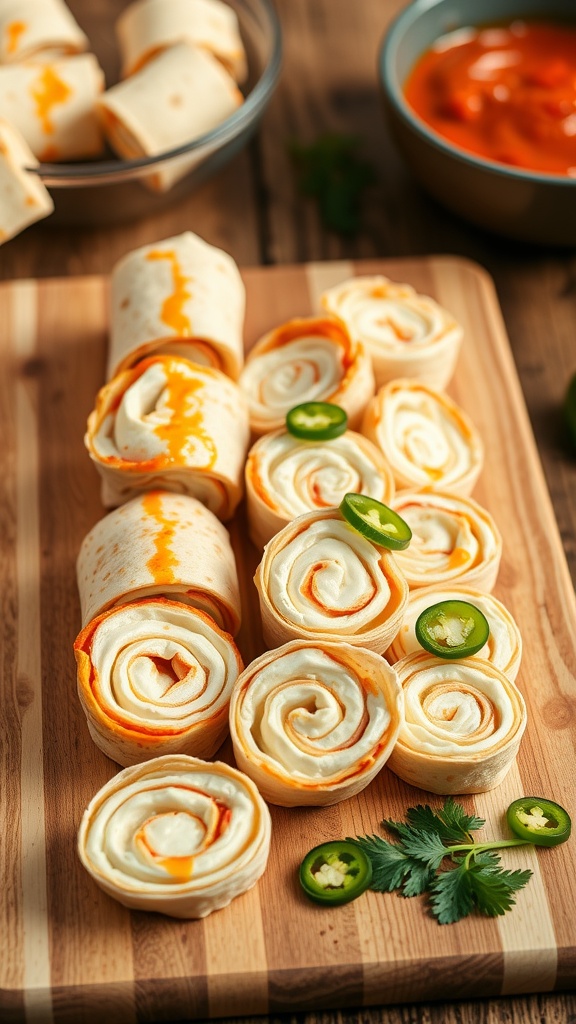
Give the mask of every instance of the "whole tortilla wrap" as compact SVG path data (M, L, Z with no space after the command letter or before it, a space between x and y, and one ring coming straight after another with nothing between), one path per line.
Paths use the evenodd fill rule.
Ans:
M108 141L119 156L128 159L161 154L191 142L216 128L230 116L244 100L233 79L219 61L208 52L187 42L180 42L168 48L147 63L140 71L109 89L99 102L98 109ZM166 191L207 155L195 152L172 160L141 180L153 191Z
M17 127L37 158L44 162L55 162L100 155L103 147L103 137L95 110L95 103L104 86L104 75L94 55L83 54L73 57L0 66L0 108L2 115Z
M125 9L117 20L116 28L122 59L122 74L124 78L137 71L152 57L167 47L182 40L186 40L209 51L222 63L237 82L243 82L247 76L246 54L240 35L236 12L229 5L218 0L137 0Z
M62 0L2 0L0 7L0 63L8 63L24 61L48 51L52 55L70 55L83 52L88 48L89 40L75 20L70 10Z
M245 307L245 288L236 263L231 256L189 231L182 234L142 247L127 254L113 267L111 287L111 329L108 365L108 378L132 366L145 356L155 353L173 353L203 365L212 365L237 380L243 364L243 327Z
M154 355L114 377L98 394L95 408L88 418L85 445L102 479L102 501L105 506L114 507L145 491L160 489L188 494L199 499L220 519L226 521L232 517L243 493L243 469L249 437L248 413L244 399L237 385L218 370L193 364L189 360L168 355Z
M77 575L83 626L108 608L125 604L139 597L163 596L187 603L209 614L222 629L235 635L240 626L240 599L236 565L227 530L203 504L189 496L156 491L141 496L113 511L97 523L84 539L77 561Z
M27 169L36 167L38 162L19 132L8 122L0 118L0 244L16 235L29 225L47 216L53 211L54 205L50 195L38 176Z

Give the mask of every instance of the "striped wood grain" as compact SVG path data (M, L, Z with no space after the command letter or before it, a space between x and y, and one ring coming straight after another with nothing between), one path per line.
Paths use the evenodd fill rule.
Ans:
M573 844L536 854L514 849L504 857L509 866L530 866L535 873L513 912L496 921L476 917L443 929L426 915L423 902L369 893L359 901L333 911L310 905L299 893L294 869L310 846L327 839L376 829L383 815L401 816L407 805L426 798L385 770L363 794L343 804L320 810L272 809L274 830L269 868L256 888L203 922L178 922L123 909L94 886L75 855L75 833L85 803L117 768L92 745L77 699L71 645L80 622L73 564L83 535L101 515L97 479L81 444L85 421L103 377L106 330L106 283L100 278L6 284L0 290L4 502L1 510L3 579L0 827L5 838L0 873L0 928L7 954L0 958L0 1018L4 1021L81 1022L176 1019L323 1007L567 989L576 984L576 857ZM517 764L497 791L463 801L487 820L486 834L502 835L502 813L510 800L524 792L552 795L567 807L575 807L574 751L576 712L575 661L576 609L572 588L491 281L477 267L459 259L430 257L419 260L329 264L247 270L247 345L277 322L315 309L320 291L354 273L383 272L438 297L462 322L467 336L451 392L473 418L485 441L486 465L474 496L494 514L504 538L504 557L496 592L519 621L526 644L519 680L531 716ZM246 662L261 651L256 593L251 581L258 556L247 541L242 511L231 528L241 572L244 622L239 642Z

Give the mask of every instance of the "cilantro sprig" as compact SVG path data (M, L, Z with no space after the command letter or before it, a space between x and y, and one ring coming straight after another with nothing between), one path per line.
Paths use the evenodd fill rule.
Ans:
M373 873L370 889L381 892L399 890L405 898L428 893L430 909L440 924L455 923L476 910L489 916L502 915L515 904L514 894L526 885L533 873L529 870L508 871L501 867L497 849L531 844L524 839L502 840L483 843L475 842L471 834L485 824L483 819L466 814L463 807L449 798L440 809L434 810L428 805L420 805L408 809L405 822L386 819L381 824L397 838L392 842L377 835L357 837L353 840L370 857Z

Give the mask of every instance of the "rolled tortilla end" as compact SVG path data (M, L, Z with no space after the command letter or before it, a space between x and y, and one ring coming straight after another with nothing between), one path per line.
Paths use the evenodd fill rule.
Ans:
M229 5L218 0L137 0L123 11L116 24L116 28L122 59L122 76L127 77L136 72L160 52L178 42L187 41L210 52L218 59L237 82L244 82L247 76L247 63L245 50L240 34L236 12Z
M36 173L31 169L38 166L38 162L20 133L5 120L0 120L0 244L12 238L29 225L49 215L54 209L52 198Z
M243 327L245 308L245 288L235 260L221 249L211 245L192 232L185 233L142 247L127 254L113 268L111 290L111 326L108 378L133 366L142 358L155 354L175 354L202 365L212 366L236 380L243 365Z
M219 627L234 635L240 627L240 598L236 565L227 530L202 503L189 496L155 490L137 498L110 513L96 524L84 539L77 561L77 575L83 626L109 608L126 604L139 597L162 596L189 604L211 616Z
M130 159L146 156L157 156L190 143L213 130L230 117L243 101L243 97L232 77L212 54L187 42L181 42L164 50L135 74L109 89L98 102L98 110L104 131L113 149L123 158ZM196 151L168 161L156 171L141 180L155 191L166 191L209 154L209 147L203 151Z
M81 53L88 49L89 40L76 21L67 5L60 0L3 0L0 10L0 63L12 63L27 60L47 53L51 56L67 56Z

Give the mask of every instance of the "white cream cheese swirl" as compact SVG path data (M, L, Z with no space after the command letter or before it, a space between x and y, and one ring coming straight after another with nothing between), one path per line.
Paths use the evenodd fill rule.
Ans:
M406 657L395 664L404 692L405 702L405 722L401 729L396 747L390 759L390 769L412 785L443 795L482 792L493 788L501 782L514 761L526 723L526 709L520 690L493 664L478 657L446 662L421 651Z
M397 553L397 561L411 589L428 586L458 582L486 591L492 590L496 582L502 551L502 541L494 520L487 511L471 499L449 494L423 491L419 492L400 492L392 502L392 507L408 524L413 532L409 548Z
M362 345L352 342L345 326L333 317L295 319L275 329L258 341L250 353L239 379L239 386L248 400L251 430L256 437L283 426L287 412L296 405L311 401L329 401L339 405L347 412L351 428L359 424L365 405L374 393L374 379L370 360Z
M78 852L83 865L103 890L129 908L156 911L177 918L199 918L225 906L233 899L253 886L265 870L269 848L271 828L269 811L253 783L240 772L220 762L209 763L186 755L169 755L124 769L96 794L83 815L78 838Z
M102 501L105 506L116 506L145 491L159 488L189 494L201 500L222 520L231 517L242 495L242 474L249 433L247 409L237 386L219 370L196 365L181 357L158 354L141 361L136 367L122 372L102 388L97 397L96 406L88 420L85 445L102 479Z
M212 757L226 736L230 693L242 666L240 655L231 637L220 629L208 616L188 605L159 598L149 598L109 610L85 627L74 644L77 667L78 692L92 738L101 750L118 763L127 766L164 753L185 753L204 758Z
M394 483L391 471L379 450L363 436L351 431L329 441L307 441L298 439L286 431L278 431L261 437L249 452L245 473L250 533L255 544L261 548L285 525L299 515L314 509L338 506L347 492L366 494L389 505L394 493Z
M269 648L294 639L331 639L344 636L350 643L382 653L398 630L407 598L408 588L390 553L369 541L345 522L337 509L315 511L299 517L277 534L266 547L255 577L260 597L264 637Z
M395 283L381 275L372 277L354 277L324 293L320 301L324 309L345 322L352 337L365 345L372 359L377 388L396 378L409 377L419 380L435 388L445 388L453 373L463 333L461 327L450 314L430 297L418 294L409 284Z
M230 710L230 726L237 763L256 783L265 799L284 806L332 804L349 797L363 789L383 765L392 750L402 719L402 698L395 672L378 656L369 651L343 643L322 643L294 641L276 650L270 651L252 663L240 677L234 689Z
M470 493L480 473L483 462L483 445L476 429L466 414L445 394L413 380L394 380L381 388L366 410L361 431L378 445L391 466L398 488L418 489L428 487L466 495Z
M393 664L410 654L420 652L422 649L415 635L415 624L420 614L431 606L440 602L457 600L471 603L481 611L488 621L490 632L488 640L482 649L472 657L488 660L503 672L510 680L514 681L519 671L522 652L522 638L516 622L505 606L493 596L464 585L448 587L425 587L412 592L409 597L401 628L387 652L385 657Z

